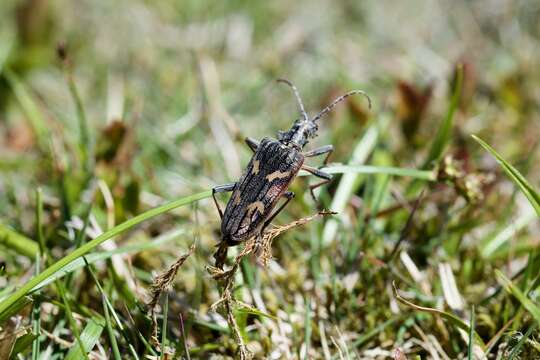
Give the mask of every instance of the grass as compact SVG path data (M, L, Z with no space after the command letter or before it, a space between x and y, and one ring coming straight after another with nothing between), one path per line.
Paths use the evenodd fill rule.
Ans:
M476 359L487 358L529 359L540 358L539 306L540 264L538 217L540 210L538 148L540 110L538 106L539 60L538 6L530 0L495 9L487 2L397 2L264 2L138 1L104 4L6 0L0 3L0 336L0 359L104 359L230 358L353 359ZM213 268L221 221L210 197L213 186L237 180L252 154L242 141L246 135L258 140L287 128L300 115L290 90L274 82L283 77L295 82L311 116L335 97L351 89L365 90L374 104L369 110L364 98L350 97L319 123L318 137L310 140L307 149L333 143L335 150L324 170L334 176L331 183L317 190L318 204L311 199L308 186L318 180L302 171L289 188L297 194L274 224L289 224L325 209L338 212L290 228L274 239L266 268L241 246L230 248L226 271L236 257L232 274ZM161 279L154 314L148 308L155 279ZM309 158L307 164L320 167L323 159ZM229 195L219 194L218 200L223 207Z

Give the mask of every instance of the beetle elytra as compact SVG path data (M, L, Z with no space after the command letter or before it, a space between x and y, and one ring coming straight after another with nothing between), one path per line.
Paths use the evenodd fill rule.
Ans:
M255 236L260 235L280 211L284 209L295 194L286 190L298 173L302 169L322 179L323 180L310 186L311 195L316 188L329 182L333 176L318 169L304 164L305 158L326 155L323 161L325 166L329 157L333 150L333 145L327 145L305 152L301 151L310 139L316 137L318 128L317 121L332 110L341 101L354 94L360 94L366 97L371 109L371 101L368 95L360 90L353 90L337 98L311 119L307 114L297 89L290 81L283 79L276 80L286 84L293 90L300 110L301 118L296 120L290 130L278 132L277 140L267 137L258 142L248 137L244 140L254 153L252 157L239 180L234 183L225 184L212 189L213 198L221 219L221 239L220 248L216 254L216 266L221 267L224 255L228 246L234 246ZM218 204L215 193L233 192L223 212ZM276 210L280 198L286 199Z

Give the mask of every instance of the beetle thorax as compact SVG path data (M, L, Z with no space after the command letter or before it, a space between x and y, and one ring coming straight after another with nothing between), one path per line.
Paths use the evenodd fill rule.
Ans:
M291 145L300 149L304 147L308 143L308 139L316 137L318 128L317 124L309 120L302 120L298 119L300 120L296 120L292 127L287 131L278 131L278 140L282 143L287 145Z

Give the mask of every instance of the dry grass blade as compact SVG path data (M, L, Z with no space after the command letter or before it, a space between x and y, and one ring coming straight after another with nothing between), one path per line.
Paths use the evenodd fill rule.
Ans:
M464 321L458 317L450 313L440 310L432 308L417 305L407 300L400 295L396 286L394 282L392 284L395 298L400 302L405 305L410 307L418 311L426 312L438 315L447 320L453 324L458 328L468 332L470 331L470 326ZM483 350L485 349L485 345L482 339L475 330L474 333L475 343L482 347L480 348Z

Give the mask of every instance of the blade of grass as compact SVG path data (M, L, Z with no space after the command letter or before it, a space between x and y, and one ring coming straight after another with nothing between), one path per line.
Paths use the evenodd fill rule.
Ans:
M495 270L495 272L498 282L504 287L506 291L513 295L521 304L534 318L538 322L540 322L540 307L536 305L533 301L529 299L527 295L524 293L516 286L499 270Z
M377 123L373 123L366 131L364 135L357 144L354 150L348 165L355 166L361 165L366 162L376 145L381 131L389 121L389 116L385 116ZM356 173L345 173L341 179L331 203L330 209L339 213L342 213L355 189L359 186L358 176L360 175ZM338 229L338 224L337 220L331 219L326 222L323 230L322 241L322 246L328 246L334 239Z
M85 359L90 360L85 350L84 344L81 338L79 329L77 324L75 320L65 292L64 284L60 281L56 281L57 289L59 293L65 308L65 312L67 316L70 327L81 351L82 355Z
M407 300L400 295L399 296L398 290L394 282L392 285L396 299L403 304L412 308L416 310L434 314L438 315L447 320L454 325L463 330L467 332L467 333L471 331L470 326L460 318L450 313L440 310L432 308L417 305ZM481 348L484 352L485 345L482 339L478 333L473 330L475 339L475 341Z
M43 207L42 192L41 188L37 188L36 193L36 223L37 229L36 233L38 238L39 250L42 256L46 254L46 247L45 240L43 232Z
M213 322L208 321L198 318L194 318L193 321L196 325L207 328L220 333L230 335L230 329L226 326L222 326Z
M162 333L161 344L161 348L160 359L163 360L165 356L166 347L167 333L168 311L168 295L169 294L165 293L165 297L163 313Z
M456 110L459 104L463 79L463 67L460 63L457 68L457 79L446 116L444 120L438 129L430 149L426 160L422 168L426 169L430 167L441 158L447 145L449 142L452 135L453 118Z
M177 229L160 236L154 241L139 243L117 248L117 249L110 251L101 251L89 253L83 257L90 264L100 261L109 259L115 255L120 254L126 254L139 252L157 247L175 239L179 235L185 233L185 230L181 229ZM85 266L85 261L80 257L53 274L48 278L39 284L30 291L30 293L38 290L52 282L72 272Z
M496 334L486 343L486 348L485 353L487 354L491 353L491 351L498 342L506 332L510 325L514 322L515 318L511 318L506 324L504 324L502 328L498 330Z
M322 171L332 174L382 174L407 177L415 178L421 180L432 181L436 181L436 174L430 170L421 170L415 169L384 166L358 165L351 165L333 164L329 166L321 168ZM302 170L298 176L306 176L311 175L307 172Z
M305 345L305 355L304 359L309 359L309 351L311 344L311 335L312 331L311 324L311 300L312 299L308 298L306 304L305 325L305 337L304 341Z
M9 358L12 359L17 359L17 355L25 350L32 345L35 340L36 340L38 336L33 333L28 333L26 334L21 336L17 338L15 342Z
M0 223L0 244L4 245L5 247L14 251L30 259L34 259L39 252L39 248L38 244L34 241L19 233L11 229L5 225Z
M538 216L540 216L540 194L532 187L521 173L509 163L505 160L489 145L481 139L475 135L471 135L477 142L493 156L494 156L499 164L507 175L519 188L522 192L527 198L535 210Z
M90 220L91 213L92 209L92 201L86 205L86 209L83 218L83 224L82 228L78 231L74 241L74 247L75 249L79 248L86 238L86 233ZM63 280L66 288L71 288L73 279L74 272L70 272Z
M400 316L392 318L377 326L363 335L354 340L351 346L351 349L355 349L361 346L374 337L396 322L403 319L403 316ZM340 356L335 354L332 358L334 360Z
M104 300L116 323L128 346L130 352L133 358L134 359L138 360L139 358L134 348L131 340L129 335L124 327L121 322L119 317L114 308L107 297L105 297ZM151 355L155 355L151 347L147 346L149 348ZM110 288L113 286L109 287L105 293L110 293ZM141 336L139 331L137 331L137 335ZM147 344L144 340L143 343Z
M2 74L2 72L10 53L14 42L14 36L2 36L0 43L0 74Z
M73 73L70 67L66 71L66 79L71 96L75 104L78 123L79 127L80 141L79 148L81 153L82 163L85 169L88 173L92 173L92 162L93 156L92 145L90 139L90 135L87 118L85 112L84 107L75 82Z
M41 330L41 302L37 298L33 304L32 315L32 323L33 333L37 335L32 344L32 360L36 360L39 358L40 348L40 342L39 337ZM40 256L38 253L35 260L35 275L38 275L40 270Z
M86 267L89 272L101 295L102 299L102 303L104 310L105 320L110 342L114 357L117 360L121 360L120 354L116 340L113 330L109 313L109 308L110 302L97 277L93 268L93 266L86 261L86 257L83 257ZM118 318L116 317L117 321L119 322Z
M468 343L468 360L473 360L474 348L474 338L475 318L475 309L474 304L471 309L470 322L469 340Z
M96 317L92 317L88 322L83 331L80 337L82 347L75 347L71 348L66 357L65 360L74 360L79 359L82 357L88 358L88 352L90 352L98 341L105 327L105 322L103 318Z
M489 239L485 244L481 246L480 250L481 254L484 258L489 258L497 252L504 245L509 241L521 230L527 226L533 221L537 219L537 215L533 210L528 210L518 218L507 226L494 236Z
M28 296L24 296L15 303L9 306L6 310L1 313L0 314L0 325L12 316L17 314L26 306L31 303L32 303L32 299Z
M354 349L362 345L375 336L381 332L389 326L400 320L402 320L402 317L395 317L390 319L379 325L372 330L361 336L355 340L352 345Z
M139 215L120 224L80 247L50 266L38 275L32 278L19 289L12 294L6 299L0 303L0 317L9 308L16 303L33 289L37 285L73 261L89 252L103 242L118 235L135 226L147 220L171 210L211 196L211 190L207 190L196 194L181 198L158 207L149 210Z
M4 68L4 75L21 107L35 134L36 138L41 150L47 153L49 146L49 133L47 124L29 90L16 74L8 68Z
M268 318L276 321L279 319L278 318L274 316L264 312L254 307L252 307L246 304L239 302L239 303L235 309L235 311L239 312L240 313L249 314L258 316L262 318Z
M107 332L109 337L109 341L110 341L113 354L115 360L121 360L121 358L114 332L112 326L111 320L108 308L108 306L105 299L106 299L105 295L102 295L102 304L104 311L105 319L107 328Z
M518 355L520 350L524 344L527 339L531 336L532 332L536 329L538 323L534 323L530 325L525 334L523 334L516 345L512 350L507 360L512 360Z
M157 354L156 352L146 338L142 335L140 331L137 331L137 336L141 341L145 347L151 355L152 356L157 359ZM137 353L136 355L135 350L131 344L130 343L130 348L135 359L139 359Z
M187 360L191 360L190 354L187 342L186 334L184 324L183 318L181 312L179 314L180 325L180 329L182 337L182 341L185 355Z

